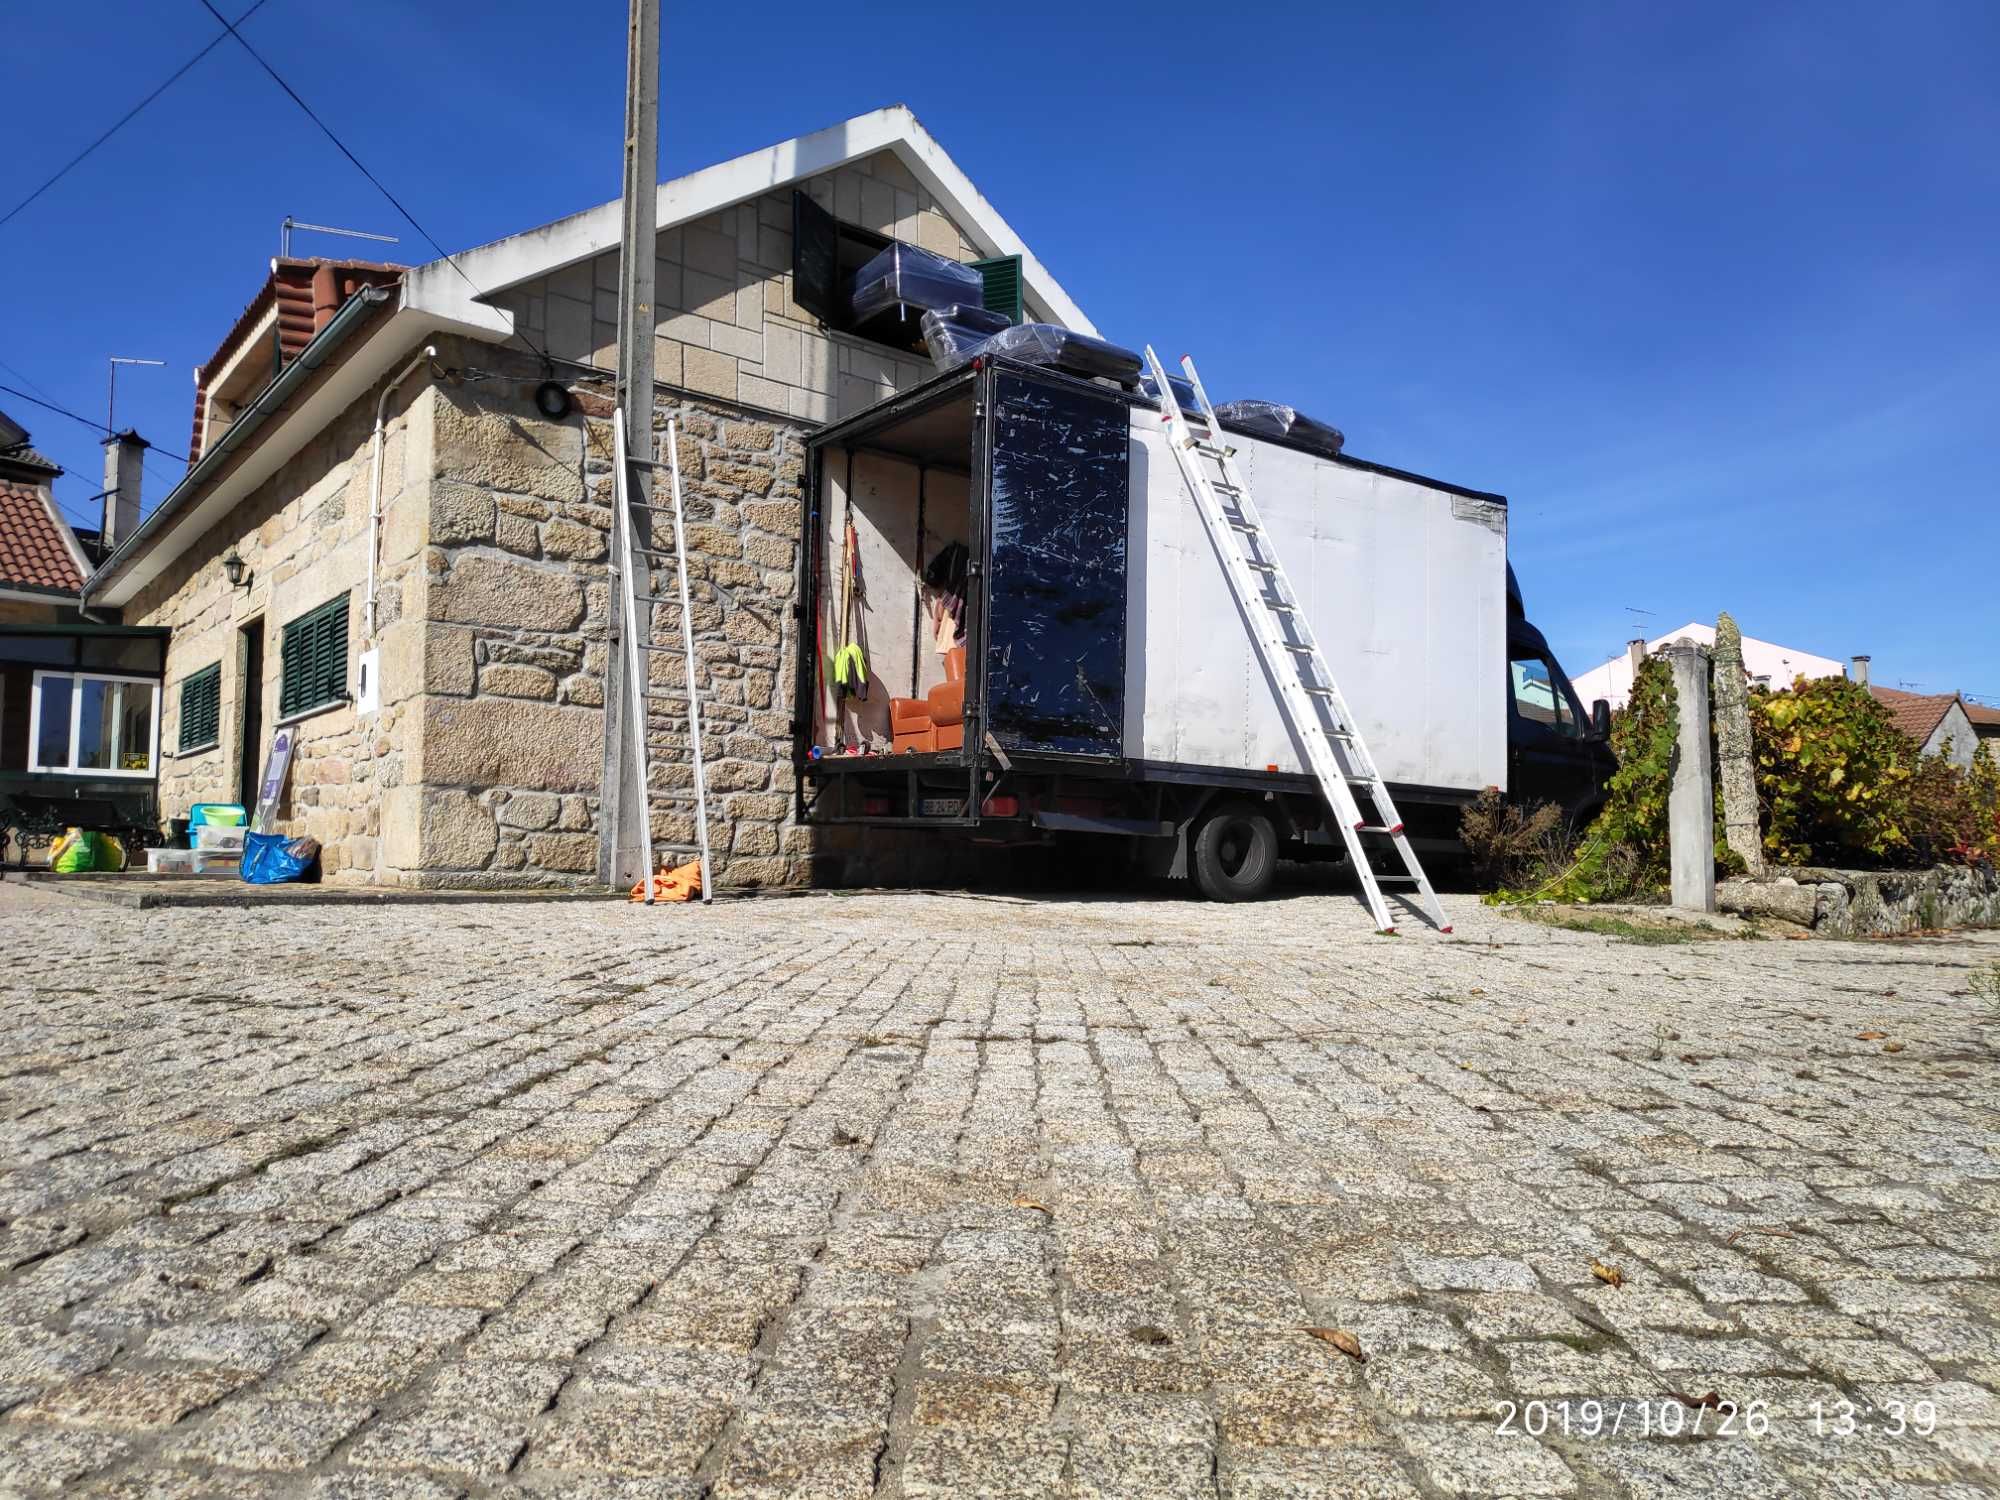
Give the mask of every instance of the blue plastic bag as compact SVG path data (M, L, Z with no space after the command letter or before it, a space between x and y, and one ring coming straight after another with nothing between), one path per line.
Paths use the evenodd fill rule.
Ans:
M244 882L262 885L304 880L317 865L319 846L316 840L306 837L294 837L251 830L245 832L244 846L240 862L240 872Z

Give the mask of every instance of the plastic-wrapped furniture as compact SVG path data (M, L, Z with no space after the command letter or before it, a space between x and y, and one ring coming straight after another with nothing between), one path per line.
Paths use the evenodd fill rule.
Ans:
M1030 365L1053 367L1073 374L1110 379L1128 387L1138 379L1143 363L1139 354L1111 343L1050 324L1029 323L1009 328L997 334L978 351Z
M881 251L856 273L850 304L853 321L859 324L884 312L906 307L923 310L976 305L983 299L984 283L979 273L969 267L898 240Z
M922 334L927 348L939 370L948 371L966 362L982 343L1012 325L1008 318L979 306L956 304L946 308L926 311L921 321Z
M1168 385L1177 403L1183 412L1193 417L1198 417L1200 408L1192 385L1182 378L1168 374ZM1139 382L1139 390L1142 395L1157 403L1159 399L1159 392L1150 374L1141 374Z
M1344 445L1344 435L1340 430L1319 422L1285 404L1251 400L1225 403L1215 409L1223 422L1250 434L1281 439L1328 457L1338 456Z

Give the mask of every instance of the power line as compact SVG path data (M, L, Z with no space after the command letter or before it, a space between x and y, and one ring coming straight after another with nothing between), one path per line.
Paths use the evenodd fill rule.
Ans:
M113 435L104 424L49 401L38 398L11 386L0 384L0 391L69 418L107 436ZM164 457L173 458L183 463L187 462L186 456L155 448Z
M204 58L235 29L232 24L225 33L217 36L131 108L97 138L0 218L0 227L10 221L107 141L132 119ZM249 20L268 0L256 0L238 19L238 23Z
M204 8L223 25L245 51L305 114L347 160L365 177L475 294L483 299L486 295L444 247L320 117L302 97L215 7L211 0L199 0ZM518 326L515 334L546 363L550 357Z

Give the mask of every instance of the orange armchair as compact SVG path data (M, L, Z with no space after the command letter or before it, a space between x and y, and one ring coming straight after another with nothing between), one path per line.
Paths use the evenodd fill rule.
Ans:
M931 688L923 699L892 698L890 708L893 749L898 752L942 751L962 748L964 741L963 721L966 660L963 646L952 647L945 656L946 682Z

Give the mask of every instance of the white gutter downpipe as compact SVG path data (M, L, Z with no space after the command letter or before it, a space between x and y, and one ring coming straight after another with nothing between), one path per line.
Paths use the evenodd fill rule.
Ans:
M378 561L382 516L382 479L384 460L384 439L386 402L399 384L421 364L435 360L437 352L435 346L427 346L392 378L379 395L373 431L369 523L368 573L364 612L364 636L369 647L375 644L377 615Z

